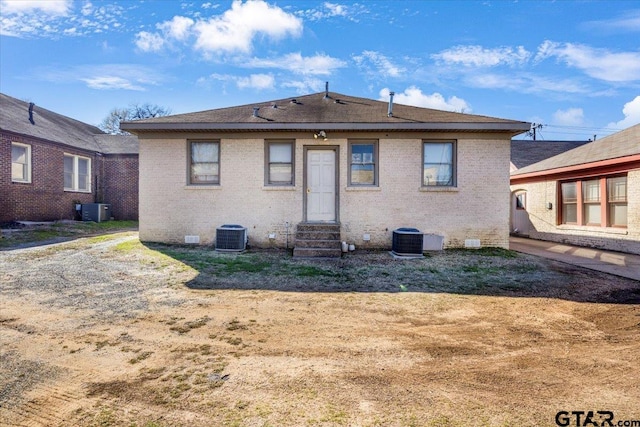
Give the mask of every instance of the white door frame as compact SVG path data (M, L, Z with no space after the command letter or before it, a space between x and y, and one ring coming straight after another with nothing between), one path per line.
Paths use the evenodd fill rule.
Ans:
M303 154L304 158L303 175L303 220L306 222L326 222L337 223L339 220L339 146L326 146L304 146ZM310 191L308 175L309 174L308 159L309 151L319 151L321 150L333 151L334 155L334 167L335 171L334 186L334 218L332 219L319 220L309 219L308 214L308 195Z

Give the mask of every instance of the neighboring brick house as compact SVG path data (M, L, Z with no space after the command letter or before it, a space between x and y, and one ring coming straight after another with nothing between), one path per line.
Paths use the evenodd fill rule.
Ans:
M108 135L96 127L89 125L0 93L0 223L19 221L46 221L76 218L75 203L111 203L111 214L116 219L136 220L138 215L138 145L136 136L126 135Z
M513 230L532 238L624 252L640 254L640 125L636 125L625 130L511 172L511 188L513 211L512 218Z
M444 237L444 247L462 247L468 239L483 246L509 247L509 170L511 137L530 129L530 123L401 105L333 93L327 92L261 103L122 123L121 128L137 135L140 145L140 240L175 243L195 242L213 244L218 227L224 224L239 224L247 228L251 244L264 247L293 245L300 255L307 224L334 224L341 240L366 248L386 248L391 246L392 231L407 226Z

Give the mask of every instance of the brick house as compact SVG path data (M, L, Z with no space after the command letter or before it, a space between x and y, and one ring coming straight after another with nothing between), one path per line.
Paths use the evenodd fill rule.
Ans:
M631 253L640 254L640 124L617 133L511 172L512 218L512 230L532 238Z
M210 244L215 242L217 228L224 224L238 224L247 228L250 243L259 247L295 245L294 253L303 254L301 229L308 234L316 232L309 225L333 225L335 238L363 248L390 247L393 229L411 227L444 237L444 247L462 247L469 238L485 246L508 247L510 142L512 137L530 129L530 123L401 105L373 100L326 92L260 103L123 123L121 128L137 135L140 143L140 237L143 241Z
M0 93L0 224L15 221L46 221L76 218L75 203L111 203L111 215L116 219L137 220L138 212L138 145L136 136L126 135L108 135L96 127L89 125Z

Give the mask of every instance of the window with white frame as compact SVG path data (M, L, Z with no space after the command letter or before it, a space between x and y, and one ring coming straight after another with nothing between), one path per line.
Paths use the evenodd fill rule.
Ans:
M295 142L291 141L266 141L265 152L265 184L276 186L290 186L294 185L294 178L295 174L294 165Z
M11 146L12 164L11 171L12 181L14 182L31 183L31 146L29 145L17 143L12 143Z
M64 191L91 192L91 161L89 158L68 154L64 154Z
M456 184L456 149L454 141L423 141L423 180L422 185L426 187L431 187L435 186L442 187L454 187Z
M378 186L378 164L377 141L349 141L349 174L348 181L350 186Z
M220 145L219 141L189 141L189 184L200 185L220 185Z

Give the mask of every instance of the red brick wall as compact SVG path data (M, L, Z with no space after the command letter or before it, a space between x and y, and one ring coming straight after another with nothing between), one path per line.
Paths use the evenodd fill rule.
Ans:
M111 203L112 213L113 217L118 220L138 220L138 155L105 155L102 159L102 184L100 189L104 203Z
M116 219L137 219L138 207L138 176L137 155L112 156L103 156L87 151L76 149L58 144L2 131L0 135L0 223L20 220L35 221L48 221L75 218L75 203L90 203L97 202L111 203L113 215ZM75 154L91 158L92 178L92 193L85 193L64 191L63 160L64 153ZM31 145L32 167L32 183L11 182L11 141Z

